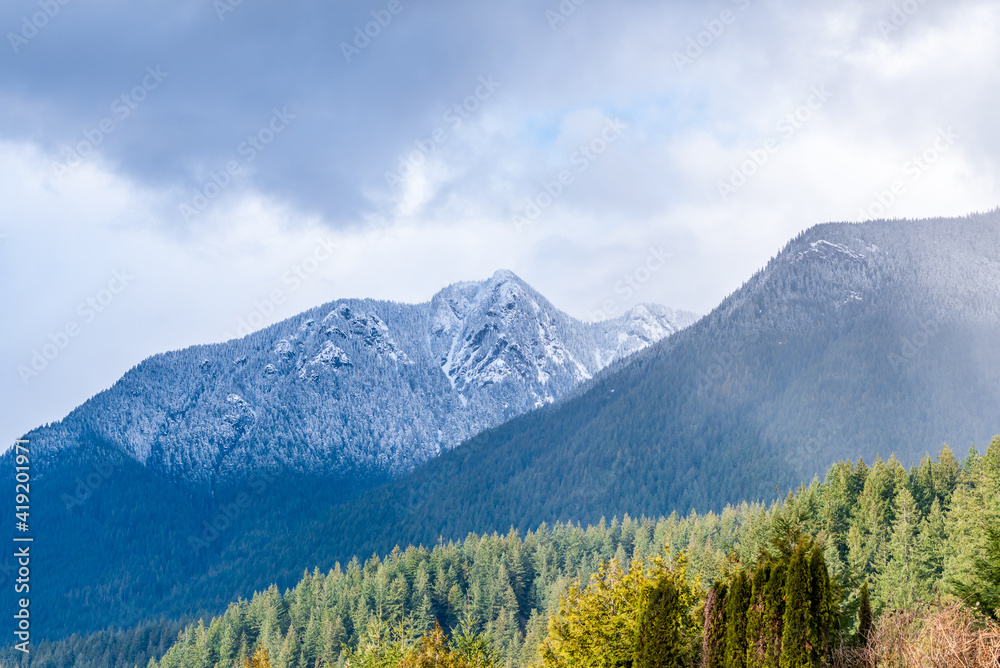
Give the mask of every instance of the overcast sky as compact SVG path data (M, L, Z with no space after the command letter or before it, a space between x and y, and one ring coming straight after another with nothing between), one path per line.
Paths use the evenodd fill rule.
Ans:
M340 297L373 297L420 303L451 282L484 278L501 268L512 269L562 309L581 319L595 319L606 302L617 312L644 300L706 314L801 230L822 222L964 214L1000 204L1000 132L996 118L1000 84L1000 4L957 0L668 2L417 0L267 2L263 0L5 0L0 10L0 249L4 326L0 368L0 436L5 444L41 423L58 419L152 353L227 339L243 319L262 326ZM654 253L669 259L630 296L615 289Z

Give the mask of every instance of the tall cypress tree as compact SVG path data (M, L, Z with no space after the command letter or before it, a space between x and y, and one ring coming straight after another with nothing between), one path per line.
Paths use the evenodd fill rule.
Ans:
M814 545L810 553L809 562L811 601L811 623L809 644L812 648L812 661L816 664L829 653L836 614L834 599L828 570L822 549Z
M812 625L811 614L811 606L810 577L805 543L800 543L796 548L789 563L785 586L785 605L779 664L780 668L810 668L811 664L810 630Z
M747 614L750 606L751 586L750 580L746 571L742 569L733 578L727 597L725 606L726 644L724 668L746 668L747 642Z
M867 646L871 633L873 621L873 617L867 580L862 585L860 592L860 604L858 614L858 639L859 643L862 647Z
M748 607L746 632L747 654L746 664L747 668L762 668L765 664L765 659L767 644L767 630L768 626L765 614L765 592L770 572L770 563L762 560L755 569L752 582L750 603Z
M670 578L662 577L650 591L648 600L639 620L639 634L633 668L679 668L684 665L685 653L684 627L678 623L683 620L686 612L676 585Z
M785 588L787 568L783 561L777 561L770 564L768 580L764 593L764 619L766 626L764 637L766 644L762 668L778 668L782 647L783 630L785 609Z
M713 585L707 596L704 608L703 649L703 665L707 668L723 668L725 661L726 639L726 601L728 590L726 583L717 581Z

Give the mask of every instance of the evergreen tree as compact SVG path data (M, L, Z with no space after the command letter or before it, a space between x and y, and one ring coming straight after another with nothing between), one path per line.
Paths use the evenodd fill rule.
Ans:
M945 513L942 509L940 498L935 498L931 505L929 513L921 524L916 546L917 564L917 578L930 594L940 594L944 566L945 550L947 541Z
M807 553L805 545L800 543L790 559L785 586L785 605L779 664L781 668L809 668L812 664L811 656L813 649L809 643L812 630L810 578Z
M1000 525L987 528L986 544L983 557L976 560L969 581L958 586L958 593L970 603L976 606L986 614L995 620L1000 621Z
M755 569L752 581L751 601L747 613L747 668L761 668L765 665L768 644L769 626L767 615L765 599L770 571L770 563L761 561Z
M762 668L779 668L779 663L782 650L782 640L784 632L784 621L786 606L786 579L788 570L785 561L777 560L770 563L768 578L764 593L764 620L766 625L764 634L765 648L763 660L760 664Z
M867 580L862 583L859 597L860 601L858 616L858 641L861 646L867 646L873 625L873 617Z
M819 547L814 545L811 552L809 562L811 599L811 627L809 644L812 648L812 661L817 665L823 657L827 657L832 648L833 634L837 625L838 612L836 602L836 597L832 587L829 572L823 552Z
M300 653L300 649L297 635L293 626L289 626L288 630L281 645L277 658L274 663L275 668L294 668Z
M260 645L252 658L246 664L247 668L272 668L272 666L267 649L262 645Z
M726 657L726 633L727 629L726 616L726 601L728 590L726 583L717 580L707 594L704 606L703 637L703 665L707 668L723 668Z
M904 487L898 492L894 508L895 524L888 547L889 560L880 566L878 584L876 589L879 609L888 606L894 609L905 609L928 593L919 578L919 560L917 548L919 525L916 504L908 489Z
M726 637L726 643L724 668L745 668L747 653L747 616L750 605L752 584L746 571L742 569L734 577L730 585L725 607Z
M648 589L646 604L639 619L634 668L679 668L689 665L693 654L691 612L693 597L687 582L678 582L677 578L663 575Z

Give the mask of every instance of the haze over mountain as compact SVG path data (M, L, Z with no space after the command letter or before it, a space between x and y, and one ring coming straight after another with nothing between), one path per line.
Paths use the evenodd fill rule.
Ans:
M1000 427L1000 211L958 219L817 225L790 242L766 267L695 325L600 375L565 402L510 421L387 486L331 512L317 535L346 537L336 555L386 550L395 545L461 537L465 532L531 528L543 521L596 522L603 516L711 509L748 499L768 499L821 473L838 459L896 455L908 466L948 442L961 454L973 443L982 451Z

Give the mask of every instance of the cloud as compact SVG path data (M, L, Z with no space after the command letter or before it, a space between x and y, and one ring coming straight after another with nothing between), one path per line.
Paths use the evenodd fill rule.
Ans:
M589 0L553 23L560 2L467 3L446 1L342 3L230 3L220 18L216 3L200 0L142 3L68 2L32 32L42 2L15 0L0 7L6 50L0 62L0 259L16 333L2 358L0 392L7 441L41 421L58 418L149 353L222 338L306 256L326 234L344 251L309 275L273 318L346 295L421 301L448 282L485 277L501 266L516 271L569 313L585 318L613 297L615 283L661 245L672 259L634 298L706 313L805 226L832 220L853 220L899 179L906 187L884 211L890 218L959 214L997 206L999 138L996 121L999 6L984 1L795 3L775 0L604 3ZM136 280L32 383L25 387L15 370L123 267L136 270ZM913 179L911 165L948 127L959 138ZM574 161L610 121L626 127L594 160ZM763 150L768 158L726 199L718 188ZM518 230L512 216L550 197L533 224ZM186 218L179 207L205 199L204 210ZM829 100L809 106L817 86L830 90ZM573 177L552 195L563 170ZM274 114L288 116L279 133Z

